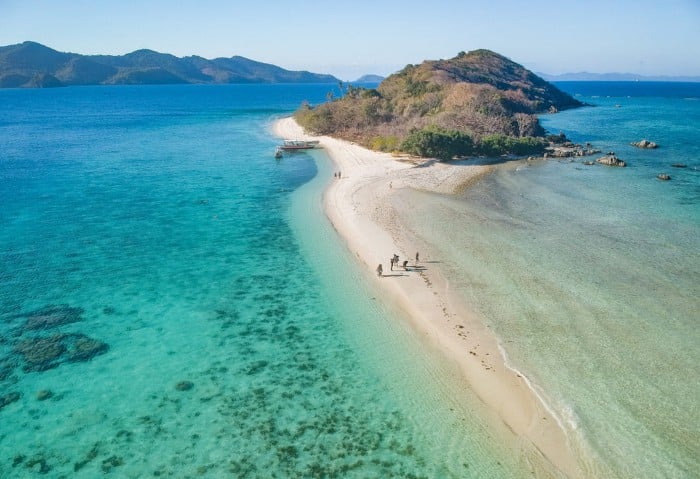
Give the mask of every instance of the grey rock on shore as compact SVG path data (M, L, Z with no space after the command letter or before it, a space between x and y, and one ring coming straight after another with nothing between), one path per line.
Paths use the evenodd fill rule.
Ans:
M654 149L658 148L658 146L655 142L644 139L641 140L637 142L632 142L631 145L642 149Z
M608 166L625 167L626 163L622 160L616 157L612 152L607 155L597 159L596 162Z

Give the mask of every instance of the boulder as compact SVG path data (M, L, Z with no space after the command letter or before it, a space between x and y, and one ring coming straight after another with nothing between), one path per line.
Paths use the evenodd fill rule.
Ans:
M655 142L644 139L641 140L637 142L632 142L631 145L637 147L637 148L648 149L656 149L658 146Z
M612 152L607 155L597 159L596 162L605 165L610 166L621 167L625 167L626 163L622 160L616 157L614 153Z
M661 173L657 175L658 180L667 181L671 179L670 175L663 173Z

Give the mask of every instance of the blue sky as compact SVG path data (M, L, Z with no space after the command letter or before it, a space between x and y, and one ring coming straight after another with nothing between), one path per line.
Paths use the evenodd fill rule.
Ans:
M646 75L700 75L700 0L559 0L498 0L472 1L360 0L341 2L311 0L292 2L277 0L237 1L209 0L191 1L169 0L0 0L0 46L34 40L61 51L89 54L124 54L143 47L179 56L198 55L209 58L239 55L291 69L333 74L344 80L352 80L365 73L389 74L410 63L455 56L459 52L488 47L535 71L554 74L569 72L628 72Z

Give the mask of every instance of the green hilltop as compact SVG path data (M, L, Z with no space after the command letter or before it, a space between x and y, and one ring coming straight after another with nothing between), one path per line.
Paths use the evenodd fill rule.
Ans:
M507 153L521 155L543 152L545 145L544 133L536 114L578 107L581 103L515 62L489 50L478 50L467 53L462 52L450 60L426 61L419 65L410 65L383 80L375 90L348 86L343 90L343 96L317 106L305 104L295 113L296 120L311 133L331 135L357 142L375 150L396 151L444 159L477 154L494 155Z
M60 52L35 42L24 43L0 47L0 88L39 87L51 87L75 85L139 84L238 83L337 83L337 79L331 75L317 74L304 71L289 71L276 66L252 60L239 56L209 60L198 56L180 57L148 50L139 50L122 56L98 55L84 55Z

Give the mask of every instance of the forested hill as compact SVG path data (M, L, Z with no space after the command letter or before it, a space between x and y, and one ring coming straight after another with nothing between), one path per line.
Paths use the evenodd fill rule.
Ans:
M347 86L342 97L317 106L303 105L295 115L298 122L310 132L328 134L359 142L371 148L387 151L398 150L423 155L437 155L432 147L435 143L449 146L446 151L438 152L443 157L459 156L472 154L519 153L544 149L544 132L535 114L579 107L581 103L515 62L489 50L478 50L468 53L462 52L450 60L426 61L419 65L410 65L383 80L375 90Z
M35 42L25 43L0 47L0 88L35 87L49 87L75 85L121 84L175 84L198 83L338 83L337 79L330 75L312 73L305 71L290 71L273 65L255 61L239 56L209 60L198 56L178 57L149 50L140 50L121 56L95 55L84 55L60 52Z

